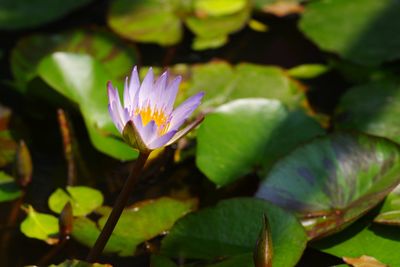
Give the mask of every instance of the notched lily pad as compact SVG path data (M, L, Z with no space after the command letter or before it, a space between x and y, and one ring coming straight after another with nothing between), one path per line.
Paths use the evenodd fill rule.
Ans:
M32 206L28 206L27 212L27 216L21 224L20 227L21 232L25 234L27 237L34 238L42 240L51 245L58 243L58 236L59 228L58 219L54 216L38 212L34 210Z
M310 238L320 237L337 231L348 225L379 203L400 181L400 150L398 145L386 139L362 134L337 133L316 139L309 143L294 150L276 163L261 184L256 194L257 197L262 198L297 213L307 230Z
M137 245L158 235L162 234L170 229L177 219L194 209L197 203L194 199L182 201L163 196L162 198L140 202L124 210L120 219L105 249L105 253L117 253L121 256L133 256ZM72 236L77 240L85 245L92 247L100 231L95 222L83 217L75 219ZM104 226L107 216L104 216L97 222L100 227Z
M160 253L167 256L186 259L191 259L216 260L231 257L231 261L236 262L240 266L247 266L240 263L247 262L252 263L251 253L254 249L257 239L262 228L262 219L265 214L268 218L271 227L272 243L274 252L273 263L274 267L294 266L301 256L306 244L306 236L300 224L292 214L264 201L252 198L238 198L221 201L216 206L204 209L186 216L179 220L163 240ZM236 266L224 262L210 266ZM239 257L244 254L246 256L239 261L234 261L233 257Z
M48 202L50 209L54 212L59 214L67 203L70 202L72 206L73 216L84 216L90 213L102 205L103 201L103 196L101 192L95 189L89 187L81 186L67 186L66 191L62 189L58 188L49 198Z

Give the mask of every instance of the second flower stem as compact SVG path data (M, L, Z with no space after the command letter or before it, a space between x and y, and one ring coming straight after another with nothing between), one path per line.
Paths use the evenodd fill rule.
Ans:
M95 244L92 248L86 260L89 262L94 262L99 257L108 241L116 225L129 198L129 197L133 190L134 186L138 181L144 166L149 156L149 153L142 153L141 151L138 158L135 162L133 166L129 176L126 181L118 197L109 217L108 218L106 223L97 239Z

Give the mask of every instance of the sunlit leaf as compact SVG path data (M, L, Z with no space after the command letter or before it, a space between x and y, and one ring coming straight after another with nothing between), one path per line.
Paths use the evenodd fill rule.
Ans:
M215 107L232 99L261 97L265 98L278 99L291 108L299 107L301 103L305 99L304 92L295 86L283 70L277 67L243 63L234 66L222 61L211 62L213 63L202 64L198 64L191 66L190 71L191 76L187 78L189 90L187 94L189 95L199 91L205 91L205 97L200 108L207 109L211 107Z
M16 183L14 179L12 177L1 171L0 172L0 202L9 201L13 200L21 196L21 191L19 187Z
M245 7L247 3L247 0L216 0L218 1L212 0L194 0L194 4L195 12L201 16L219 16L228 15L239 11Z
M252 262L251 252L253 251L258 236L262 227L262 219L265 213L270 222L271 228L272 242L274 251L273 266L279 267L288 266L294 266L299 259L305 247L306 241L306 236L300 224L293 215L279 208L264 201L250 198L239 198L222 201L214 207L204 209L186 216L177 222L166 237L162 240L161 253L167 256L188 259L220 259L224 257L242 255L246 253L250 253L250 262ZM233 266L221 264L216 266ZM246 256L245 263L249 259Z
M300 22L300 29L323 50L336 53L345 58L357 63L368 65L378 64L400 58L400 22L397 11L400 7L399 1L385 0L354 0L350 1L346 0L322 0L320 1L312 1L307 5Z
M39 76L47 83L58 92L79 105L82 114L91 140L93 144L97 149L106 154L122 160L134 159L138 153L124 143L115 127L111 120L108 110L108 101L106 89L106 84L110 77L101 63L88 55L69 53L57 52L43 59L40 63L38 69Z
M179 42L182 37L182 27L180 19L177 14L180 8L179 1L173 0L161 1L163 0L145 0L141 1L117 0L111 2L111 3L108 15L108 23L115 32L124 37L135 41L148 42L153 42L162 45L171 45Z
M374 220L374 222L391 225L395 225L400 226L400 185L398 185L386 198L380 210L379 214Z
M304 9L300 2L302 2L302 0L254 0L254 5L256 10L259 10L264 12L273 14L277 16L282 17L287 15L292 14L302 13Z
M21 232L25 234L27 237L39 239L44 241L49 244L54 244L58 242L58 238L57 238L59 230L58 219L54 216L38 212L34 210L32 206L29 206L27 212L27 216L21 224L20 227Z
M306 228L311 238L335 232L341 229L358 218L377 204L400 182L400 150L396 144L386 139L358 134L338 133L319 138L296 149L276 163L259 187L256 196L264 199L295 212L303 219L303 224Z
M250 17L250 6L248 0L235 0L233 5L227 5L223 8L213 9L212 15L209 14L210 11L209 7L206 11L197 9L194 10L195 14L186 17L184 21L187 27L195 34L198 39L194 44L193 48L200 50L200 49L215 48L217 44L222 45L226 42L222 42L222 40L227 40L228 35L241 29L245 26ZM215 5L217 1L201 0L196 0L197 3L202 3L206 2ZM203 41L202 46L198 45L199 40L207 40L207 42Z
M0 29L12 30L16 29L31 28L53 21L64 16L70 12L92 1L93 0L83 0L79 1L69 0L64 1L61 6L58 1L46 0L35 0L37 1L23 0L16 1L10 0L2 0L0 18Z
M101 192L95 189L89 187L81 186L67 186L66 191L62 189L58 188L49 198L48 203L51 210L57 213L61 213L65 205L69 202L72 206L73 216L84 216L92 212L98 207L102 205L103 201L103 197Z
M105 252L112 253L117 253L121 256L129 256L134 254L137 245L158 235L163 233L171 228L175 221L193 209L196 203L192 200L185 201L181 201L166 197L161 198L138 203L131 207L125 209L106 247ZM74 224L73 237L80 242L90 247L93 245L100 231L94 222L85 218L78 218ZM99 220L98 224L102 227L106 221L106 215Z
M263 167L267 169L278 158L291 150L300 143L310 139L324 132L317 122L310 118L300 111L289 112L278 100L258 99L241 99L233 101L221 106L212 113L208 114L199 129L197 139L198 145L196 155L196 162L198 167L212 181L218 185L225 185L248 173Z
M389 266L400 266L400 255L398 252L400 248L400 233L396 227L392 227L377 225L368 226L366 222L357 222L343 231L330 237L324 238L324 239L311 244L315 248L322 250L324 252L340 257L347 257L356 258L367 255Z
M123 80L129 73L133 65L136 63L137 55L134 49L128 46L120 40L111 34L103 30L96 30L80 29L65 32L50 34L38 34L30 35L19 40L13 49L11 55L11 68L18 85L18 89L22 91L26 91L28 82L38 75L37 68L40 60L52 53L57 52L70 52L89 55L101 63L109 75L108 79L119 80Z

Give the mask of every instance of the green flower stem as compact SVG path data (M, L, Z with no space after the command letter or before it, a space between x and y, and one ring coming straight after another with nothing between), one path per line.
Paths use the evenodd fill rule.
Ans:
M95 262L102 252L114 229L120 217L134 186L137 182L150 153L146 153L140 152L139 156L132 168L131 172L123 187L121 192L118 197L109 217L108 218L106 223L89 254L86 260L88 262Z

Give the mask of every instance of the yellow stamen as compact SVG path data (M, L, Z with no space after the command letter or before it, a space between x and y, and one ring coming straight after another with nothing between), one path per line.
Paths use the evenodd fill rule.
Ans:
M152 120L155 122L158 128L158 135L162 135L167 131L169 122L168 123L168 118L165 114L163 110L154 110L148 105L147 107L140 109L139 108L135 110L135 115L141 114L140 115L142 120L143 126L145 126Z

